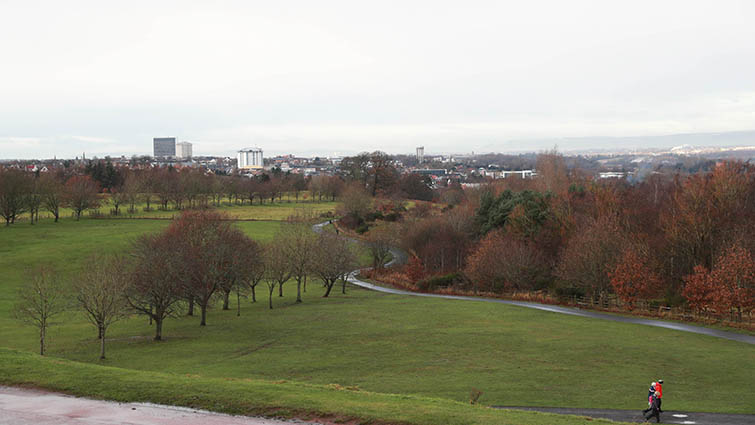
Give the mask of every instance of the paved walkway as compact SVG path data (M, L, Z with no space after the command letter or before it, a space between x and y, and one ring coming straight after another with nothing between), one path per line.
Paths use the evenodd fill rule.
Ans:
M313 423L297 421L284 421L253 417L227 415L193 409L144 403L122 403L73 397L61 394L42 391L5 387L0 387L0 425L174 425L300 425Z
M674 424L703 425L755 425L755 415L693 412L665 411L661 415L661 423ZM643 422L644 420L640 409L636 410L585 409L571 408L523 407L512 407L492 406L495 408L524 410L545 412L552 413L585 416L596 418L601 418L624 422Z

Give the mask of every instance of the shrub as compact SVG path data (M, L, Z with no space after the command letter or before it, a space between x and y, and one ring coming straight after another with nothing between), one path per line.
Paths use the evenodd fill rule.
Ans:
M363 234L369 230L369 226L365 223L363 223L358 226L357 227L355 231L359 234Z

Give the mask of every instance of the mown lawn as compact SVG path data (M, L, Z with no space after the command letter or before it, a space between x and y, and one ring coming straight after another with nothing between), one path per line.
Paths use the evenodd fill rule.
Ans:
M209 313L207 327L198 327L198 318L184 317L168 320L164 330L167 340L159 344L151 341L152 329L141 316L115 324L109 335L107 360L99 363L95 330L79 314L71 313L52 331L49 355L122 368L202 377L211 381L216 378L284 380L321 385L336 384L379 393L408 394L467 402L472 388L484 392L479 402L489 405L551 406L637 409L643 407L648 384L655 378L664 378L664 407L671 410L755 413L755 350L752 345L658 328L573 317L503 305L387 295L349 287L346 295L340 294L340 285L328 299L321 298L323 288L311 282L302 305L293 303L294 284L287 283L284 298L274 298L276 309L268 310L265 303L242 300L241 317L236 317L235 301L230 312L216 308ZM8 318L16 288L23 282L23 267L50 260L71 276L91 251L118 251L139 233L159 230L167 221L137 220L85 220L79 223L68 222L18 225L0 231L0 346L32 352L37 350L35 331ZM237 224L259 239L272 237L278 222L244 222ZM258 294L262 302L266 294L261 289Z

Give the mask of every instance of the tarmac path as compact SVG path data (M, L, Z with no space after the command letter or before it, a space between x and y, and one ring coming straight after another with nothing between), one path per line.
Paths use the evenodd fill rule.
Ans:
M367 289L390 294L459 300L498 303L541 310L551 312L611 321L652 326L722 338L755 345L755 336L742 333L733 332L674 322L639 317L625 316L575 308L530 302L506 300L491 298L423 293L414 292L372 284L361 280L357 276L358 270L349 275L348 282ZM386 266L401 264L407 262L407 254L396 248L391 248L393 258ZM331 223L325 222L312 226L315 232L321 232L323 227ZM364 242L351 238L360 243Z
M286 421L254 417L228 415L193 409L144 403L121 403L109 401L85 399L51 392L7 387L0 386L0 425L159 425L292 425L315 424L310 422Z
M693 412L665 411L661 415L661 423L672 424L703 425L755 425L755 415ZM525 407L514 407L492 406L495 408L536 411L561 414L585 416L596 418L601 418L624 422L644 422L641 409L630 410L591 409L569 408ZM651 423L656 423L654 418Z

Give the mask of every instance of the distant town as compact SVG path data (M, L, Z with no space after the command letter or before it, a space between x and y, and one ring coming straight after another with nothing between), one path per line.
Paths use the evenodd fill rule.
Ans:
M152 156L87 157L86 153L76 157L26 160L0 160L0 167L23 170L36 173L45 173L52 169L91 165L95 162L132 169L162 167L202 169L207 173L222 175L240 175L250 177L272 172L300 175L305 177L321 175L342 175L341 163L346 156L300 156L289 154L265 157L262 147L247 147L239 149L235 158L228 156L193 156L193 142L177 142L177 137L155 137L152 142L153 152ZM684 145L668 149L655 149L609 152L584 152L577 154L562 153L567 166L601 179L625 179L631 181L643 178L650 173L670 174L709 171L721 160L734 160L749 161L755 159L755 146L725 147L697 147ZM454 183L469 187L493 180L509 178L530 178L537 175L537 152L514 154L489 153L449 154L425 153L425 146L415 148L415 155L386 153L393 166L401 173L414 173L426 176L430 187L442 187Z

